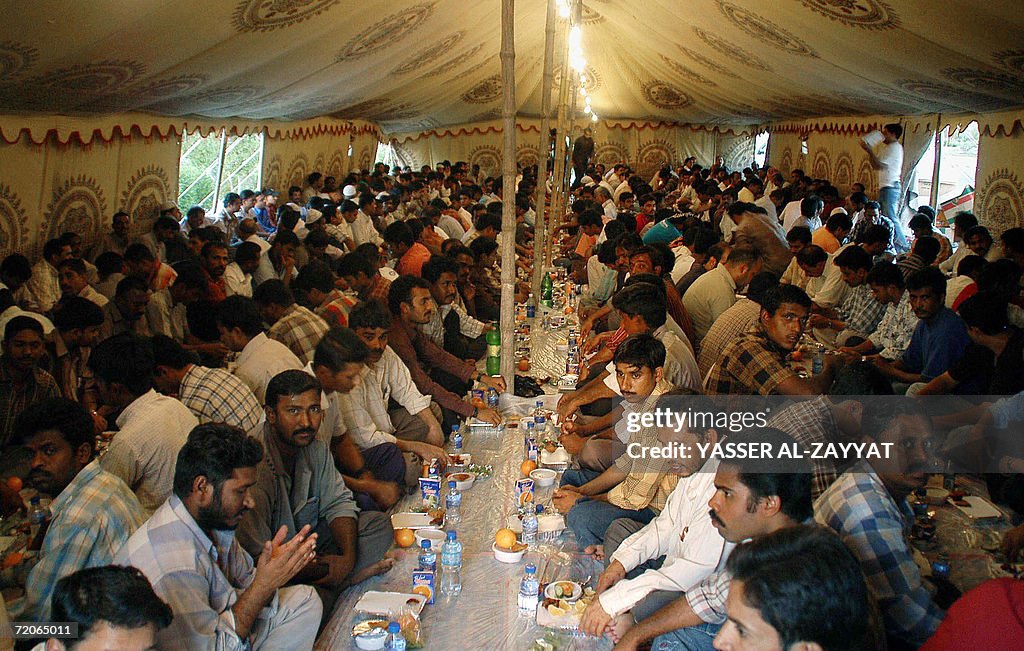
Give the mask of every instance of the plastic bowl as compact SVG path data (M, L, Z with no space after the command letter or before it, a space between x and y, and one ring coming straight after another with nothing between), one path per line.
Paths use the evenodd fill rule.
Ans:
M429 540L431 545L431 549L435 551L440 550L442 545L446 540L446 532L439 529L420 529L415 531L416 548L420 548L423 540Z
M505 563L512 564L520 562L525 554L526 548L516 552L501 549L496 542L492 544L492 550L496 559L500 562Z
M472 487L476 477L476 474L468 471L458 471L460 472L451 473L446 476L443 488L443 492L447 493L447 482L452 481L456 481L456 487L460 492L465 491Z
M562 599L567 602L575 602L583 595L583 591L582 587L579 583L571 581L556 581L547 585L544 592L545 597L551 599ZM572 592L567 596L556 597L556 586L560 586L564 589L568 589Z
M534 470L530 473L530 477L535 481L537 486L542 487L548 487L553 485L558 474L554 470L545 468L539 468Z

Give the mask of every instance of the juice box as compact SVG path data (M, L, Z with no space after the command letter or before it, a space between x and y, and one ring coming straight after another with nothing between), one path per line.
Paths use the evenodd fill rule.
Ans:
M414 570L412 573L412 592L428 598L426 604L434 604L435 582L435 572L428 570Z
M420 477L419 482L423 504L426 508L436 508L440 506L441 502L441 482L440 478L424 478Z
M517 507L520 507L528 502L532 502L534 498L534 480L531 478L519 478L515 484L515 495Z

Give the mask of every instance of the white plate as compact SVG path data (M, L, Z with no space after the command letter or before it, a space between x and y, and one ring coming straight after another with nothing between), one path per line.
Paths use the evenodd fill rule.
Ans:
M541 466L565 466L570 462L571 458L567 451L563 447L559 446L553 453L543 449L541 451L540 460Z
M476 478L476 474L468 471L460 471L446 475L443 487L443 493L447 495L449 481L455 481L457 490L461 492L467 490L472 487ZM453 477L457 474L463 474L468 475L468 480L460 481Z
M544 597L551 599L561 599L571 603L577 601L583 594L582 586L578 583L571 581L556 581L547 585L544 592ZM555 593L555 586L558 584L567 584L572 586L572 592L570 596L557 597Z
M354 607L354 611L367 614L388 616L392 613L398 614L407 606L414 609L417 613L421 612L426 601L426 597L416 594L391 592L367 591L359 600Z
M406 513L398 513L391 516L392 525L394 529L398 529L405 528L409 529L432 528L440 528L440 525L432 524L433 519L429 513L416 513L408 512Z
M973 519L1001 518L1004 514L988 501L981 497L977 496L966 496L962 499L970 504L966 507L955 504L951 499L949 502Z

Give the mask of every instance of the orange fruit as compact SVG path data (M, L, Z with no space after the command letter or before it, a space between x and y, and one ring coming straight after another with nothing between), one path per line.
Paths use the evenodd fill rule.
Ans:
M394 537L396 544L400 547L406 548L412 546L415 541L415 536L413 530L406 528L399 529L396 529L394 533Z
M518 363L518 370L525 372L530 370L530 361L525 358L521 358Z
M16 476L12 476L6 479L6 483L9 488L16 492L22 491L23 486L23 482L21 478Z
M498 546L505 549L512 549L517 540L515 532L506 528L498 530L495 537L495 541Z
M524 477L528 477L533 470L537 469L537 463L532 460L528 459L523 461L520 467L521 472Z
M575 311L573 307L571 306L567 306L564 311L565 314L571 314Z
M432 598L432 591L430 587L426 585L417 585L412 589L412 593L424 596L428 601Z
M12 552L6 556L3 560L2 565L2 569L7 569L16 566L22 562L24 555L22 552Z

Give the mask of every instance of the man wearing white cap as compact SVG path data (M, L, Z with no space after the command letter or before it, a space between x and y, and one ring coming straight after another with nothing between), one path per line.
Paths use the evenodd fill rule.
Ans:
M343 198L350 200L354 200L357 195L357 189L355 185L350 184L343 187Z

